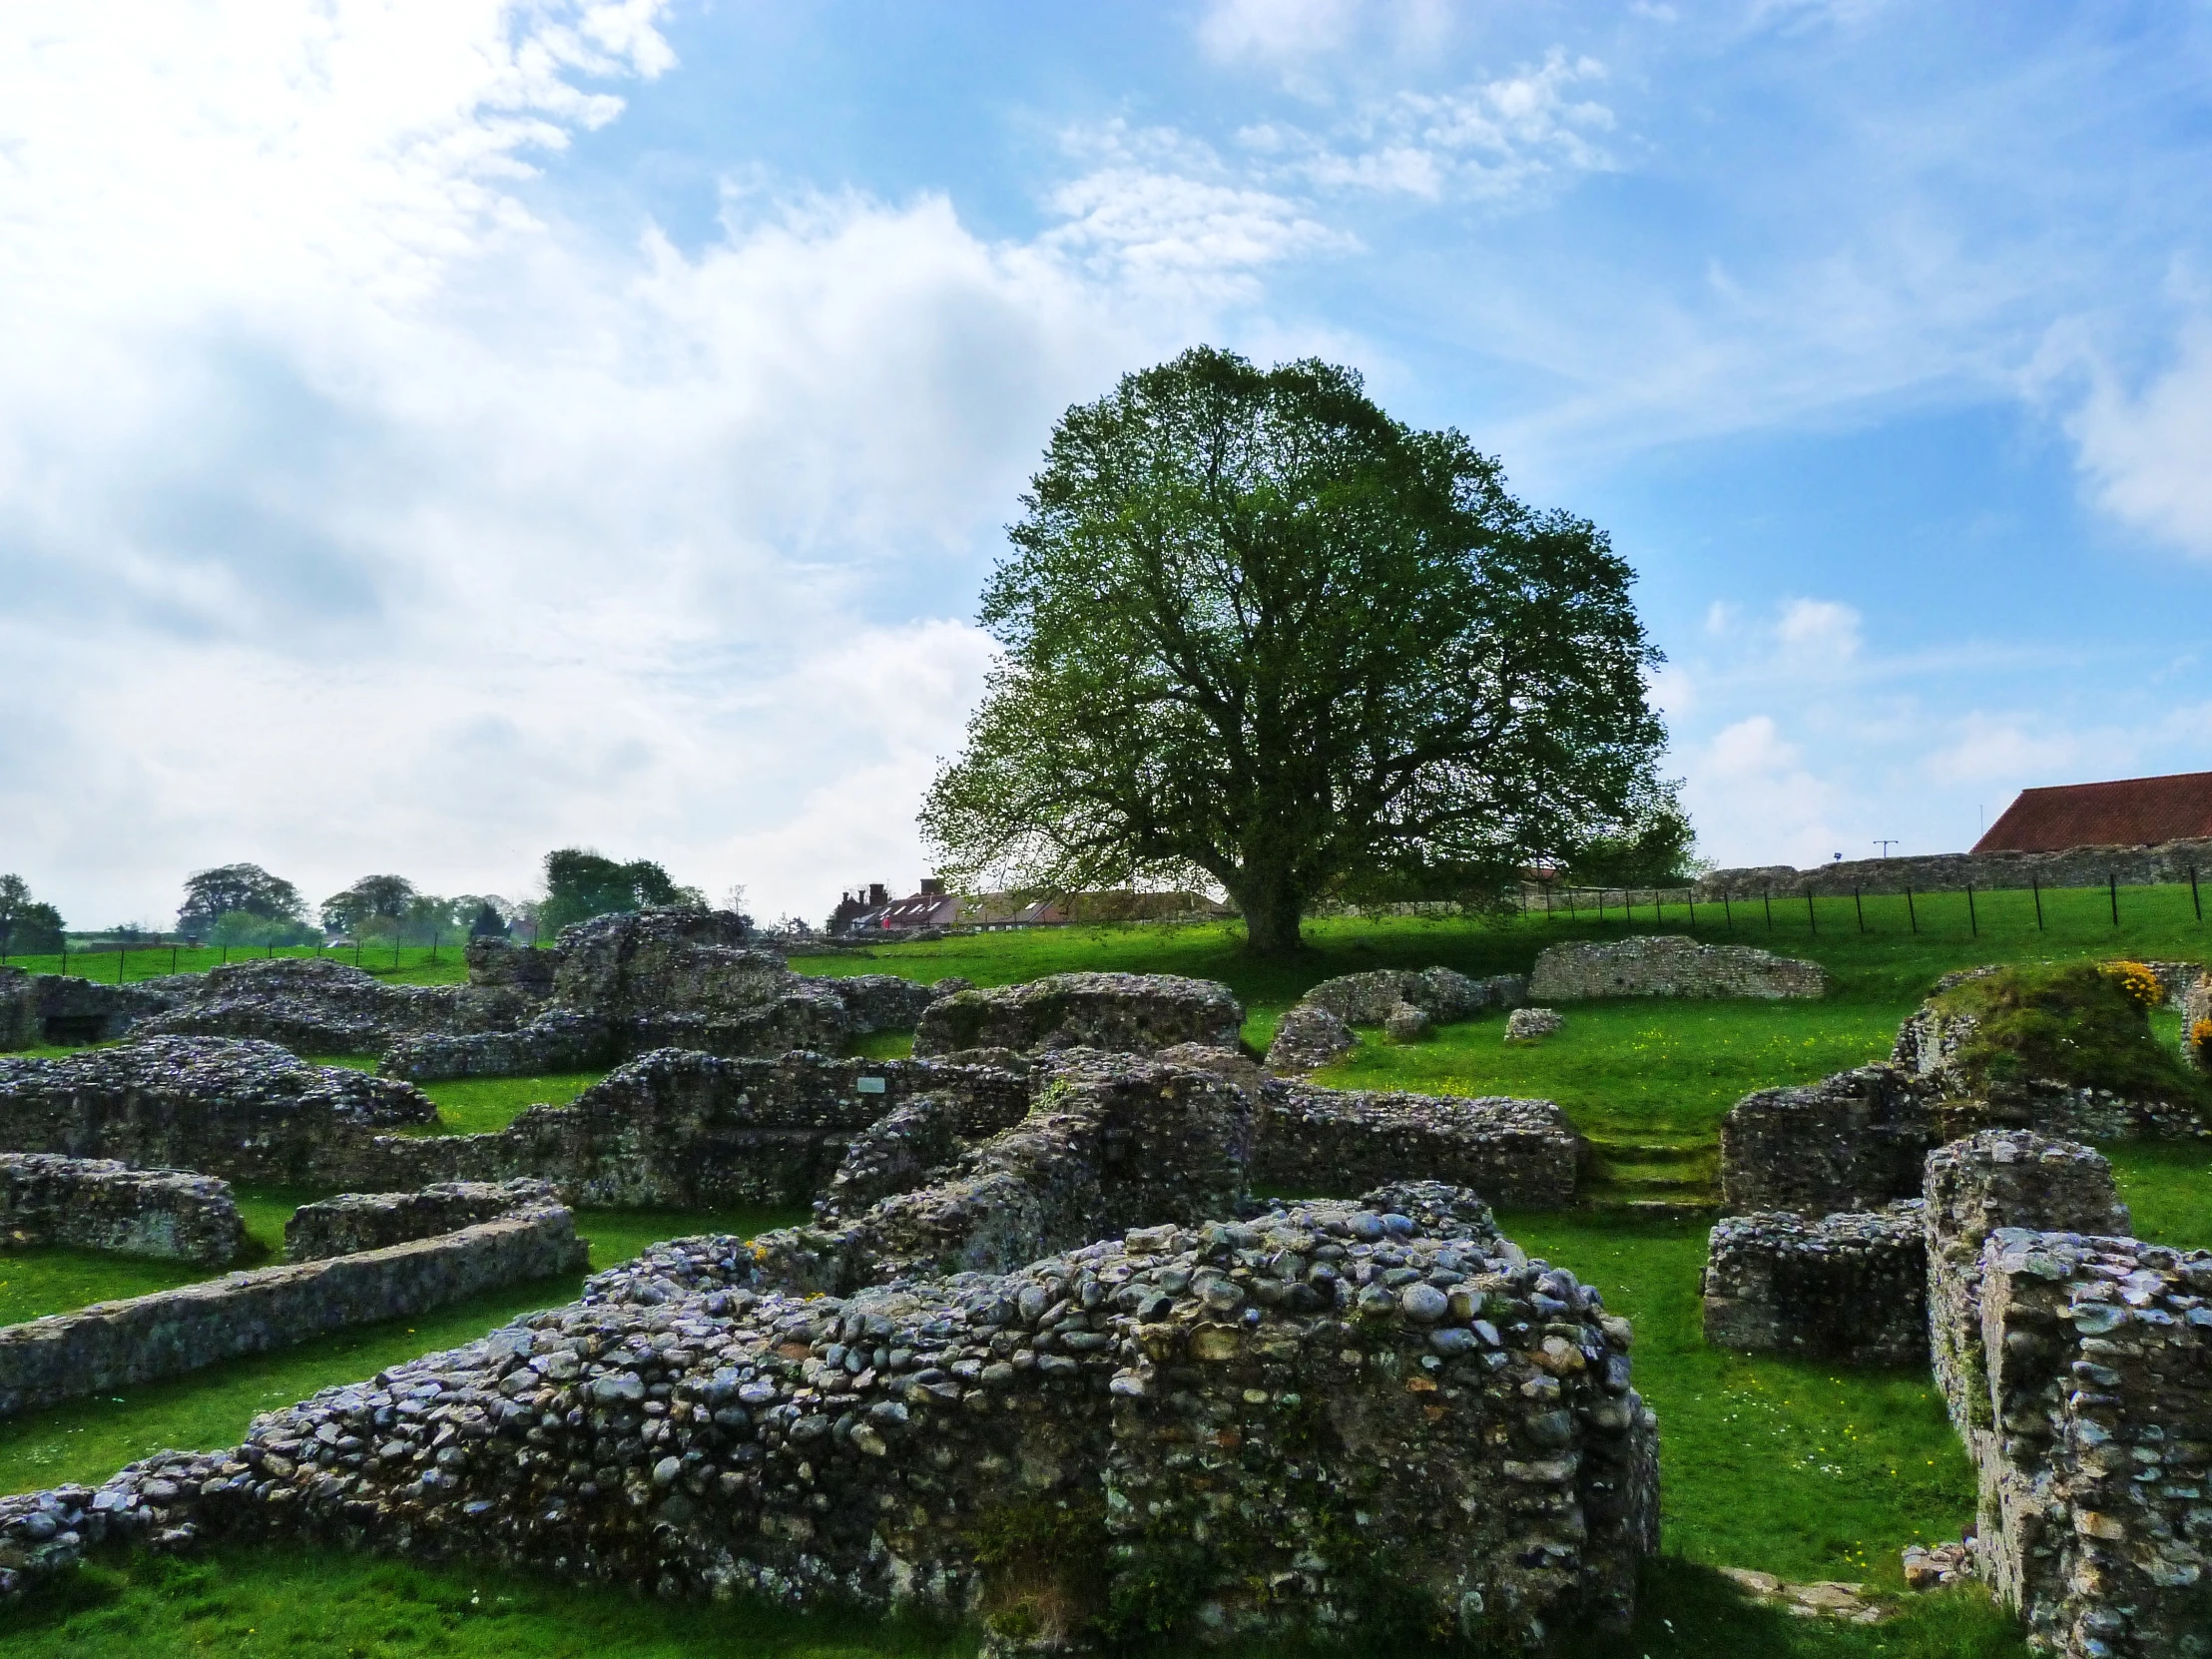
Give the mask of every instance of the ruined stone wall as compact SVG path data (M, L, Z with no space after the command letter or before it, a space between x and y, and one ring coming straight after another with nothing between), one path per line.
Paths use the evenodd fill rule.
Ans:
M1582 1143L1560 1108L1549 1101L1425 1096L1402 1093L1333 1090L1291 1082L1268 1089L1256 1136L1252 1179L1266 1189L1327 1195L1420 1174L1468 1188L1499 1207L1549 1209L1571 1204Z
M1925 1156L1941 1137L1931 1101L1910 1076L1896 1066L1873 1066L1835 1075L1817 1084L1755 1091L1733 1107L1720 1124L1723 1206L1730 1214L1788 1210L1809 1217L1882 1208L1896 1200L1920 1196Z
M0 1150L112 1158L142 1167L181 1168L260 1184L318 1185L329 1161L367 1140L375 1130L434 1121L435 1105L415 1088L342 1068L310 1066L273 1043L241 1039L157 1037L51 1059L23 1057L0 1060Z
M620 1036L609 1022L596 1016L554 1009L511 1031L462 1035L434 1033L403 1039L390 1045L379 1059L378 1075L417 1083L477 1076L542 1076L599 1069L615 1064L620 1056Z
M1717 902L1725 891L1735 898L1756 898L1763 892L1849 896L1854 890L1871 893L1958 891L1970 883L1978 889L2028 888L2034 882L2046 887L2102 887L2114 875L2122 885L2188 882L2192 866L2204 877L2212 877L2212 838L2174 840L2149 846L2091 846L2048 852L1955 853L1838 861L1802 869L1786 865L1720 869L1698 880L1698 898Z
M1818 998L1826 993L1828 976L1821 964L1778 956L1752 947L1703 945L1680 935L1639 935L1616 941L1553 944L1539 954L1528 983L1527 998L1539 1003L1623 996L1797 998Z
M1726 1217L1712 1229L1702 1284L1704 1336L1715 1347L1856 1364L1891 1365L1928 1363L1927 1252L1920 1201L1906 1201L1881 1212L1846 1212L1813 1219L1785 1211Z
M570 1212L557 1206L534 1209L465 1230L365 1254L264 1269L0 1329L0 1417L177 1375L228 1359L288 1347L314 1335L428 1311L504 1286L581 1270L586 1246L575 1237Z
M0 1154L0 1249L55 1245L215 1266L229 1264L246 1242L246 1229L227 1182L171 1169L134 1170L119 1162L39 1154Z
M1977 1083L1958 1073L1953 1057L1977 1028L1972 1014L1951 1012L1932 1001L1924 1004L1902 1024L1892 1060L1943 1099L1954 1138L1978 1128L2027 1128L2064 1139L2091 1141L2130 1139L2197 1139L2212 1137L2212 1116L2188 1100L2124 1096L2110 1089L2043 1079L1992 1079ZM1961 973L1938 984L1941 989L1967 976Z
M1236 1049L1244 1016L1243 1008L1225 984L1176 976L1083 972L1052 975L1024 984L958 992L930 1003L916 1028L915 1055L922 1056L995 1045L1022 1051L1083 1047L1142 1054L1187 1042Z
M430 1032L458 1033L509 1030L531 1018L542 1004L524 985L393 986L354 966L328 957L251 960L220 966L191 979L170 1010L141 1019L138 1030L151 1034L252 1038L276 1043L298 1055L376 1054L403 1038Z
M375 1250L464 1229L519 1210L545 1207L557 1203L557 1190L548 1182L521 1179L500 1183L444 1182L411 1192L342 1194L298 1207L285 1224L285 1258L293 1263L311 1261Z
M2156 1247L2124 1236L2129 1221L2104 1159L2089 1148L2019 1131L1988 1131L1941 1148L1929 1159L1930 1308L1938 1382L1977 1470L1979 1513L1975 1545L1980 1575L2022 1616L2036 1645L2074 1659L2174 1659L2203 1652L2212 1626L2212 1511L2202 1499L2212 1472L2212 1254Z
M168 976L121 985L105 984L74 975L35 974L11 965L0 965L0 1052L47 1044L105 1042L123 1037L139 1023L176 1005L197 981L197 976Z
M1379 1643L1444 1631L1514 1650L1585 1622L1625 1628L1639 1559L1657 1547L1656 1423L1631 1386L1628 1328L1568 1272L1525 1260L1469 1196L1426 1186L1098 1243L998 1276L802 1302L710 1287L738 1241L690 1240L593 1283L590 1298L261 1419L242 1447L139 1464L101 1487L0 1500L0 1547L17 1550L16 1587L67 1568L81 1550L152 1538L275 1537L561 1571L674 1594L748 1589L788 1603L922 1607L980 1617L1004 1638L1053 1643L1118 1615L1124 1634L1180 1641L1317 1637ZM1037 1547L984 1557L983 1540L1026 1535Z

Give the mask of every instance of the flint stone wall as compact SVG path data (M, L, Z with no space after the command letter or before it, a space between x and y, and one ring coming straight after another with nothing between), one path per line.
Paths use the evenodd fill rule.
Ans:
M1249 1188L1254 1102L1250 1092L1210 1071L1087 1051L1071 1051L1050 1071L1025 1117L940 1169L919 1171L910 1190L888 1192L850 1220L766 1234L756 1241L756 1288L849 1293L864 1285L927 1279L965 1271L1003 1272L1030 1260L1134 1227L1183 1223L1236 1211ZM878 1186L889 1185L867 1137L856 1150Z
M1929 1354L1927 1249L1920 1201L1907 1201L1880 1212L1845 1212L1813 1220L1786 1211L1726 1217L1712 1229L1702 1284L1704 1339L1726 1349L1867 1365L1926 1364Z
M0 1154L0 1247L15 1248L55 1245L221 1267L233 1260L246 1241L246 1230L228 1183L206 1176L168 1169L138 1170L114 1161L41 1154Z
M431 1239L358 1255L227 1275L221 1279L0 1329L0 1417L186 1373L224 1360L288 1347L314 1335L428 1311L496 1288L579 1271L586 1261L569 1211L551 1205Z
M1785 1210L1809 1217L1879 1209L1897 1200L1920 1196L1926 1156L1942 1136L1928 1093L1901 1067L1877 1065L1834 1075L1817 1084L1757 1091L1745 1097L1722 1120L1720 1136L1723 1205L1732 1214Z
M150 1538L276 1537L565 1572L682 1595L751 1590L786 1603L928 1607L1058 1643L1110 1608L1180 1639L1359 1638L1385 1602L1425 1625L1516 1649L1583 1622L1626 1628L1638 1560L1657 1547L1656 1423L1631 1386L1628 1328L1567 1272L1524 1260L1471 1198L1422 1184L1349 1203L1283 1207L1250 1222L1154 1230L1042 1260L1015 1273L801 1303L715 1285L747 1253L736 1239L686 1240L592 1283L588 1299L262 1418L242 1447L137 1464L103 1486L0 1499L0 1549L15 1555L13 1588L67 1569L79 1552ZM1048 1513L1068 1531L1036 1561L1002 1570L977 1557L977 1536Z
M297 1263L371 1251L464 1229L518 1211L555 1205L558 1192L550 1183L525 1179L499 1183L444 1182L412 1192L342 1194L298 1207L285 1225L285 1259Z
M1470 1189L1490 1203L1508 1208L1557 1209L1572 1203L1583 1144L1562 1111L1550 1101L1426 1096L1405 1093L1332 1090L1301 1083L1280 1083L1268 1089L1257 1130L1252 1175L1254 1182L1276 1189L1324 1194L1405 1178L1414 1172Z
M1697 897L1718 902L1724 892L1734 898L1757 897L1760 893L1850 896L1855 890L1867 893L1957 891L1970 884L1979 889L2027 888L2034 882L2049 887L2102 887L2115 875L2122 885L2188 883L2191 869L2212 873L2212 839L2195 838L2145 845L2090 846L2047 852L1958 853L1838 861L1802 869L1786 865L1720 869L1699 878Z
M342 1068L309 1066L274 1043L244 1039L155 1037L52 1059L24 1057L0 1059L0 1149L118 1160L141 1167L181 1168L264 1184L320 1184L328 1161L349 1144L363 1144L376 1129L433 1121L436 1106L416 1089Z
M2201 1022L2212 1022L2212 975L2198 977L2185 994L2182 1003L2182 1022L2181 1035L2185 1060L2200 1070L2204 1068L2204 1056L2193 1039L2193 1034Z
M1529 982L1525 975L1503 975L1477 980L1440 966L1423 970L1378 970L1324 980L1305 993L1300 1005L1323 1008L1347 1024L1382 1024L1399 1003L1412 1004L1436 1024L1465 1020L1486 1009L1517 1007L1527 999Z
M2203 1498L2212 1474L2212 1254L2153 1246L2121 1235L2127 1223L2103 1159L2089 1149L2018 1132L1990 1132L1941 1149L1929 1163L1931 1298L1940 1382L1978 1471L1977 1573L2027 1623L2031 1644L2070 1659L2197 1659L2212 1647L2212 1509Z
M1184 1043L1236 1048L1245 1012L1228 987L1217 982L1170 975L1081 972L1052 975L1023 984L960 992L931 1002L916 1025L916 1057L994 1045L1025 1051L1080 1047L1142 1054Z
M1818 998L1827 992L1827 971L1818 963L1783 957L1753 947L1702 944L1680 935L1641 935L1609 943L1559 943L1540 952L1528 983L1527 998L1541 1003L1624 996L1795 998Z
M105 1042L123 1037L140 1021L173 1007L198 976L167 976L118 986L71 975L35 974L11 965L0 965L0 1052L47 1044Z

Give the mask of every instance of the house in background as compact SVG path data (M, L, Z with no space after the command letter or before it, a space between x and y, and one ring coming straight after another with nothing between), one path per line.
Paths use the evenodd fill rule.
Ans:
M2181 839L2212 837L2212 772L2024 790L1973 846L1974 853L2009 851L2037 852L2106 845L2150 845Z

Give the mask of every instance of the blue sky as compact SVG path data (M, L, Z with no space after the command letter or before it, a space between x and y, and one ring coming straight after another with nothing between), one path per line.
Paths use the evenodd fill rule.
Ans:
M1705 851L1729 863L1959 848L2025 785L2212 767L2212 697L2200 640L2212 598L2212 19L2206 5L1600 4L763 5L697 0L28 0L0 23L0 856L81 924L166 919L187 869L253 857L318 895L376 868L443 890L525 892L544 848L573 840L650 856L718 895L743 881L757 911L823 913L842 883L922 873L911 814L937 757L951 753L989 657L972 602L1055 414L1192 341L1354 362L1401 418L1470 432L1529 499L1594 517L1639 571L1638 603L1669 661L1655 685Z

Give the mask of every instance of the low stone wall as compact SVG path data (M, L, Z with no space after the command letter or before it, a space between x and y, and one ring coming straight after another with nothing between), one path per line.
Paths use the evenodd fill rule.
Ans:
M1399 1003L1411 1004L1437 1024L1465 1020L1486 1009L1516 1007L1527 999L1528 977L1510 974L1477 980L1440 966L1422 970L1378 970L1324 980L1305 993L1300 1005L1323 1008L1347 1024L1382 1024Z
M1943 1148L1929 1161L1930 1293L1939 1378L1978 1471L1977 1574L2026 1622L2033 1645L2072 1659L2176 1659L2204 1653L2212 1626L2212 1514L2203 1497L2212 1476L2212 1253L2180 1251L2053 1222L2126 1222L2102 1158L2088 1149L2018 1132L1992 1132Z
M1293 1083L1270 1088L1257 1129L1252 1174L1255 1184L1279 1190L1332 1194L1422 1174L1467 1188L1500 1207L1550 1209L1572 1203L1582 1143L1560 1108L1549 1101L1425 1096L1402 1093L1340 1091Z
M1920 1196L1925 1158L1941 1137L1930 1099L1903 1070L1885 1064L1837 1074L1815 1084L1757 1091L1745 1097L1722 1120L1720 1135L1723 1206L1731 1214L1786 1210L1809 1217L1882 1208L1896 1200Z
M189 1169L241 1181L280 1185L354 1185L324 1179L331 1161L351 1146L365 1145L375 1130L434 1121L435 1104L409 1085L377 1079L343 1068L309 1066L276 1044L242 1039L155 1037L52 1059L0 1057L0 1150L114 1158L137 1166Z
M1702 1286L1704 1339L1716 1347L1853 1364L1925 1365L1928 1359L1927 1252L1920 1201L1907 1201L1882 1212L1846 1212L1812 1220L1786 1211L1727 1217L1712 1228Z
M557 1192L549 1182L516 1180L502 1183L441 1183L412 1192L342 1194L298 1207L285 1225L285 1260L302 1263L375 1250L464 1229L519 1210L542 1208L557 1202Z
M1022 1051L1082 1047L1141 1054L1184 1043L1236 1048L1245 1012L1228 987L1217 982L1166 975L1085 972L1053 975L1024 984L961 992L932 1001L916 1026L916 1057L997 1045Z
M1703 945L1684 935L1639 935L1613 942L1560 943L1540 952L1528 983L1527 998L1540 1003L1625 996L1791 998L1818 998L1826 993L1828 976L1822 965L1743 946Z
M500 1287L578 1271L585 1265L585 1249L565 1208L544 1207L450 1234L369 1253L229 1275L217 1280L0 1329L0 1417L189 1372L224 1360L288 1347L315 1335L428 1311Z
M2025 889L2035 882L2045 887L2104 887L2113 876L2123 885L2188 883L2192 867L2212 877L2212 839L2196 838L2145 845L2088 846L2048 852L1955 853L1838 861L1802 869L1785 865L1715 870L1698 881L1698 897L1718 901L1724 891L1736 898L1805 893L1848 896L1855 890L1868 893L1958 891L1970 883L1978 889Z
M232 1261L246 1242L246 1229L227 1182L182 1171L132 1169L119 1162L40 1154L0 1154L0 1248L56 1245L220 1267Z
M197 980L197 976L169 976L117 986L75 976L32 973L11 965L0 965L0 1052L41 1045L114 1041L128 1034L138 1022L173 1007Z
M602 1069L618 1060L619 1036L606 1019L557 1009L511 1031L462 1035L434 1033L399 1040L382 1052L377 1071L383 1076L417 1083L467 1077L539 1076Z
M1407 1627L1516 1650L1583 1623L1626 1628L1639 1560L1657 1547L1656 1423L1631 1386L1628 1328L1568 1272L1523 1259L1468 1196L1425 1186L1099 1243L998 1276L805 1302L699 1287L737 1241L687 1241L705 1262L687 1285L646 1262L594 1281L590 1299L260 1419L247 1443L226 1453L164 1454L101 1487L0 1500L0 1548L50 1551L18 1579L64 1570L78 1549L151 1538L276 1537L555 1570L673 1594L747 1590L799 1605L914 1606L981 1617L1006 1641L1083 1640L1094 1617L1155 1641L1322 1638L1386 1644ZM56 1550L36 1516L58 1512L76 1543ZM1028 1535L1036 1547L986 1552L985 1540Z

